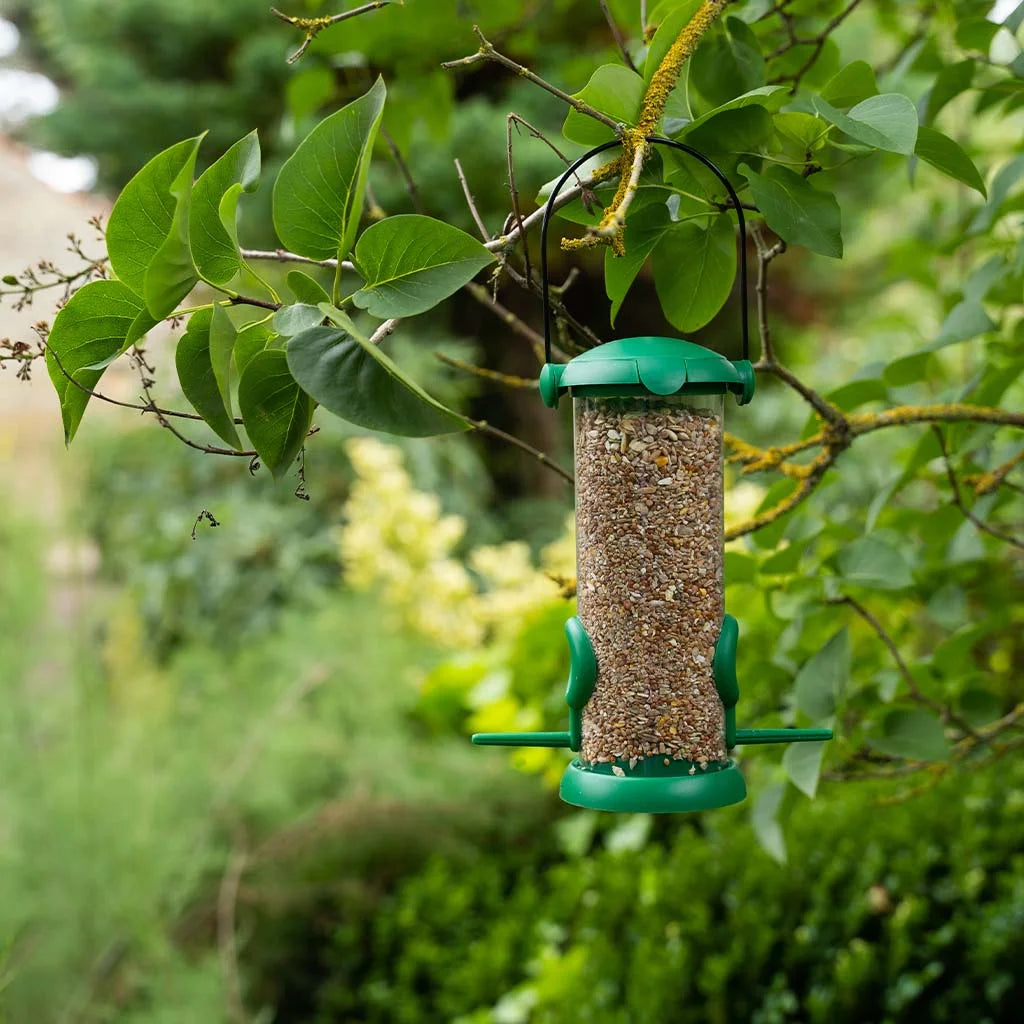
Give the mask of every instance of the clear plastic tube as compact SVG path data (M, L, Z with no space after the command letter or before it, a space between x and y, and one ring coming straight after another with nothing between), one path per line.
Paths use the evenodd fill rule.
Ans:
M574 398L576 491L578 612L597 654L598 672L595 691L584 712L581 757L588 763L622 762L634 766L639 759L686 760L702 767L725 759L723 710L713 679L712 660L723 617L723 492L722 437L723 395L700 396L582 397Z

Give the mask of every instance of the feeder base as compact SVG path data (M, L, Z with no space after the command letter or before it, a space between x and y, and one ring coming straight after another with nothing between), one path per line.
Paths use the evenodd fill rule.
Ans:
M632 771L622 765L623 775L615 774L609 764L588 765L574 759L567 768L560 786L561 799L570 804L596 810L644 813L681 813L714 809L743 801L746 796L745 780L734 760L710 765L703 770L684 761L674 761L666 768L659 757L638 763Z

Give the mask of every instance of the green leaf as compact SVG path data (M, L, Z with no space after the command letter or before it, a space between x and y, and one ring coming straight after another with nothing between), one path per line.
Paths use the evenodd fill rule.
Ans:
M971 17L960 22L955 33L955 40L958 46L966 50L975 50L987 54L993 39L999 30L999 24L984 17Z
M916 109L909 98L901 94L890 93L871 97L857 104L847 114L843 114L819 96L813 98L814 105L819 114L850 137L868 146L885 151L898 153L909 156L913 153L918 131L918 119Z
M662 238L653 251L652 266L657 294L666 318L680 331L694 330L708 323L724 305L730 294L736 271L736 235L730 216L725 212L716 218L708 230L692 222L678 224Z
M584 88L574 96L617 121L629 125L636 124L644 91L644 80L635 72L619 64L609 64L598 67ZM615 135L613 130L590 116L573 109L569 111L562 128L563 134L567 140L586 146L593 146L613 139Z
M802 112L789 111L775 114L773 118L774 127L783 141L794 143L801 159L806 151L820 145L823 132L826 126L824 121L814 115Z
M728 17L722 27L706 35L690 59L689 81L691 88L695 87L709 108L717 107L735 97L765 85L765 62L756 36L748 25L736 17Z
M930 351L912 353L912 354L895 360L887 365L883 371L883 380L889 387L903 387L923 381L928 378L929 369L934 361Z
M313 305L330 301L330 296L321 284L311 276L299 270L293 270L288 273L286 280L289 287L299 302Z
M945 174L965 184L986 196L986 188L980 174L968 155L954 140L934 129L926 126L920 126L914 154Z
M1003 704L995 694L981 689L971 689L962 694L959 701L961 715L973 728L982 728L1001 716L1003 712Z
M202 135L171 146L149 161L125 186L111 212L106 232L106 239L111 265L117 277L145 301L145 305L152 317L160 319L169 314L194 285L197 279L188 245L188 214L194 164Z
M386 97L384 80L379 77L369 91L320 123L305 139L281 169L273 189L273 221L279 238L288 249L312 259L344 258L348 255L357 231L364 201L368 168Z
M858 60L847 65L829 80L822 89L820 94L822 99L838 108L848 108L878 94L878 89L874 69L866 61Z
M325 316L317 306L303 303L284 306L276 312L273 318L273 326L277 333L285 337L291 337L311 327L321 324Z
M345 324L348 329L333 327L313 327L292 338L287 347L288 364L295 378L322 406L341 418L366 428L403 436L430 436L468 429L466 420L430 396L412 380L386 355L357 332L347 317L333 309L331 315Z
M703 153L730 156L738 152L757 152L772 137L774 128L771 114L760 105L749 105L742 108L722 112L698 126L685 128L680 136Z
M762 789L753 802L750 819L755 836L763 849L780 864L786 864L787 856L785 839L778 817L785 791L785 784L773 784Z
M241 269L242 265L236 229L238 200L241 192L254 193L258 183L260 171L260 151L257 133L253 131L235 144L199 177L193 188L189 217L189 235L192 257L200 277L216 286L226 285Z
M850 647L848 630L844 627L832 636L821 649L800 668L794 683L794 694L797 707L814 722L824 722L834 715L848 685L850 670Z
M684 126L678 135L682 138L721 114L730 111L752 106L762 107L770 112L776 112L785 104L789 95L788 88L782 84L762 86L735 97L704 113Z
M980 335L996 329L996 325L985 311L980 301L976 299L965 299L954 306L942 324L937 339L928 347L932 351L975 338Z
M825 747L825 742L799 742L788 745L783 756L782 764L789 778L798 789L811 799L815 797L819 780Z
M769 227L787 242L803 246L822 255L838 258L842 257L841 213L834 195L814 188L809 181L791 169L780 166L770 167L761 175L745 165L740 165L740 171L748 180L754 200Z
M949 744L945 736L943 725L935 714L928 710L916 708L892 710L888 713L883 721L883 735L870 740L871 746L883 753L893 756L918 761L943 761L949 757Z
M304 443L312 420L315 403L298 385L289 370L287 356L282 349L267 349L255 354L249 361L239 383L238 398L241 415L247 432L260 458L277 479L288 470Z
M237 332L224 307L215 303L212 308L212 317L210 325L210 359L218 389L229 417L233 417L231 394L231 371L233 351Z
M937 75L928 96L924 121L930 125L941 110L953 99L969 88L973 81L976 65L974 60L969 59L944 67Z
M47 371L59 398L66 443L70 443L75 435L89 400L88 390L93 390L106 368L124 349L126 336L143 308L142 298L121 281L103 280L87 284L76 292L57 315L48 338L46 357Z
M265 319L245 325L237 331L233 352L233 357L236 370L240 378L244 373L246 368L255 355L274 345L279 336L271 329L272 315Z
M232 416L230 406L225 400L213 366L211 338L211 323L215 307L198 310L189 319L186 331L179 340L175 354L176 369L183 393L195 410L220 438L237 450L242 447ZM222 359L222 352L218 352L218 360Z
M624 238L625 254L617 257L609 246L606 250L604 264L606 293L611 302L610 318L613 324L624 299L644 263L664 236L674 226L665 203L656 203L636 211L631 210L626 222Z
M463 231L439 220L419 215L400 215L389 217L370 226L360 237L355 247L354 262L366 285L351 297L357 306L378 317L407 317L426 311L454 293L494 260L494 256L479 242Z
M859 538L841 550L838 556L838 566L840 574L846 582L868 588L884 590L900 590L914 584L910 566L901 549L893 542L878 533L871 533Z

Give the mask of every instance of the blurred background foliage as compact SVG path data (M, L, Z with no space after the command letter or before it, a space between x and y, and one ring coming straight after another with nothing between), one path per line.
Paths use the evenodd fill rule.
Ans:
M382 445L326 417L306 456L306 502L241 464L194 455L159 430L82 431L62 561L34 521L13 509L0 517L0 679L0 1022L222 1021L555 1024L578 1019L833 1024L1015 1021L1024 993L1024 845L1019 746L993 757L985 744L955 764L944 731L906 731L907 681L871 626L835 597L854 596L890 634L920 689L981 730L1024 701L1024 611L1020 550L978 529L953 502L939 439L927 425L880 431L858 442L799 511L727 548L727 606L740 620L741 725L806 724L794 686L805 666L835 674L839 738L826 750L821 782L771 751L744 754L751 803L697 818L618 817L568 810L551 793L562 759L554 751L472 752L463 739L472 728L561 728L566 656L560 626L573 609L549 575L565 573L571 495L522 454L461 437ZM323 31L298 65L284 63L301 39L256 2L42 0L12 6L36 62L64 88L61 108L26 131L56 150L96 155L104 186L115 191L155 150L209 127L208 160L259 126L268 177L315 122L385 74L391 94L384 121L432 214L473 230L451 161L459 156L484 219L495 230L508 213L504 113L513 109L575 154L559 135L564 105L487 64L453 76L437 64L475 51L474 22L504 51L572 92L617 54L597 2L411 0ZM950 400L1024 408L1022 58L997 51L988 2L865 3L825 42L804 86L819 89L841 66L862 58L972 156L988 186L985 198L895 154L827 175L842 207L847 258L834 263L794 249L772 266L771 312L785 360L847 413ZM498 321L462 295L396 338L397 354L433 392L569 459L567 424L524 395L440 368L433 349L531 377L536 364ZM732 420L755 445L813 432L805 407L772 381ZM942 428L958 478L968 481L1015 457L1020 439L988 425ZM960 484L974 515L1009 532L1021 524L1020 471L987 495ZM775 502L792 484L731 472L727 513L733 523ZM601 259L584 255L569 307L607 337ZM390 213L413 209L388 143L380 141L372 178L375 200ZM515 139L519 190L528 199L560 166L542 142ZM643 273L621 315L622 334L661 331L653 282ZM819 32L846 4L803 0L787 5L802 32ZM245 242L268 245L268 186L242 210ZM878 766L862 752L892 753L917 770L870 782L843 779ZM734 333L731 304L700 340L729 350ZM640 53L636 2L609 3ZM503 291L502 301L535 324L534 300ZM288 13L332 13L337 5L309 0ZM736 4L752 24L774 4ZM649 3L652 18L683 4Z

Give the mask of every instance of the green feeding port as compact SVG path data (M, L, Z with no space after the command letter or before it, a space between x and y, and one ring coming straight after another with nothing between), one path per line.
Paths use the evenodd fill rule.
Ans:
M708 810L741 802L746 797L746 785L737 763L730 758L708 762L658 756L594 764L578 757L568 765L560 786L560 797L568 803L589 809L637 813L678 813ZM597 662L590 641L579 617L572 617L565 626L570 649L570 672L566 695L571 728L562 732L480 733L472 735L474 745L556 747L580 751L582 712L592 695L597 679ZM833 730L820 728L736 729L734 712L740 695L735 669L739 627L735 618L726 614L719 634L712 666L717 695L724 712L724 745L728 750L745 745L826 741L833 738Z

